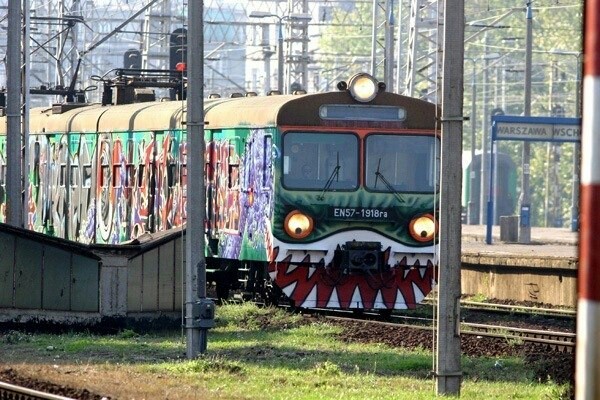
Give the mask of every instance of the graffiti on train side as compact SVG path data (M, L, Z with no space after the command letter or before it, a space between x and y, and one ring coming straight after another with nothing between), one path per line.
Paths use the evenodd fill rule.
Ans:
M137 238L147 232L162 231L181 226L185 222L186 197L185 186L187 178L185 137L181 131L97 134L30 135L29 180L26 208L28 229L86 243L120 243ZM244 255L252 259L266 259L269 226L273 211L273 178L271 137L266 130L257 129L250 132L245 140L238 137L208 141L205 152L207 228L212 238L219 240L219 256L235 258ZM1 192L0 220L5 221L5 195ZM6 159L0 159L2 170L6 169Z

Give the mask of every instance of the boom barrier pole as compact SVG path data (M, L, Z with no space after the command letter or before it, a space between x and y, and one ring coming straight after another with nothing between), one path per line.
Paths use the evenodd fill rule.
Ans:
M584 88L583 101L581 189L580 195L581 203L578 291L578 301L576 359L576 400L600 399L600 347L598 339L600 334L600 251L600 225L597 221L600 216L600 14L600 0L585 0L584 65Z

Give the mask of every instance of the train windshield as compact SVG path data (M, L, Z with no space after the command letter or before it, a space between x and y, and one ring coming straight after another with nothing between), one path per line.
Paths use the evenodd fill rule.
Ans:
M366 137L365 180L367 189L374 191L387 192L419 192L430 193L434 191L437 186L439 173L439 140L433 136L397 135L389 135L373 134Z
M326 133L288 132L283 139L283 185L291 189L338 190L355 190L358 186L358 137L351 133Z

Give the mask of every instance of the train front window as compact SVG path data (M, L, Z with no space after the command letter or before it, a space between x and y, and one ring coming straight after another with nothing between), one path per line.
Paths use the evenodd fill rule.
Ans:
M289 132L283 138L283 183L286 188L293 189L326 190L355 190L358 186L358 139L356 135L349 133L327 133Z
M393 135L372 134L366 137L365 180L367 189L382 192L411 192L430 193L434 191L437 186L439 172L439 140L433 136Z

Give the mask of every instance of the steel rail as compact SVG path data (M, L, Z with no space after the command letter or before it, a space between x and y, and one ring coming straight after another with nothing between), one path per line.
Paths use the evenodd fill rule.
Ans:
M0 399L5 400L13 399L24 400L74 400L74 399L67 397L60 396L35 390L15 385L0 381Z

